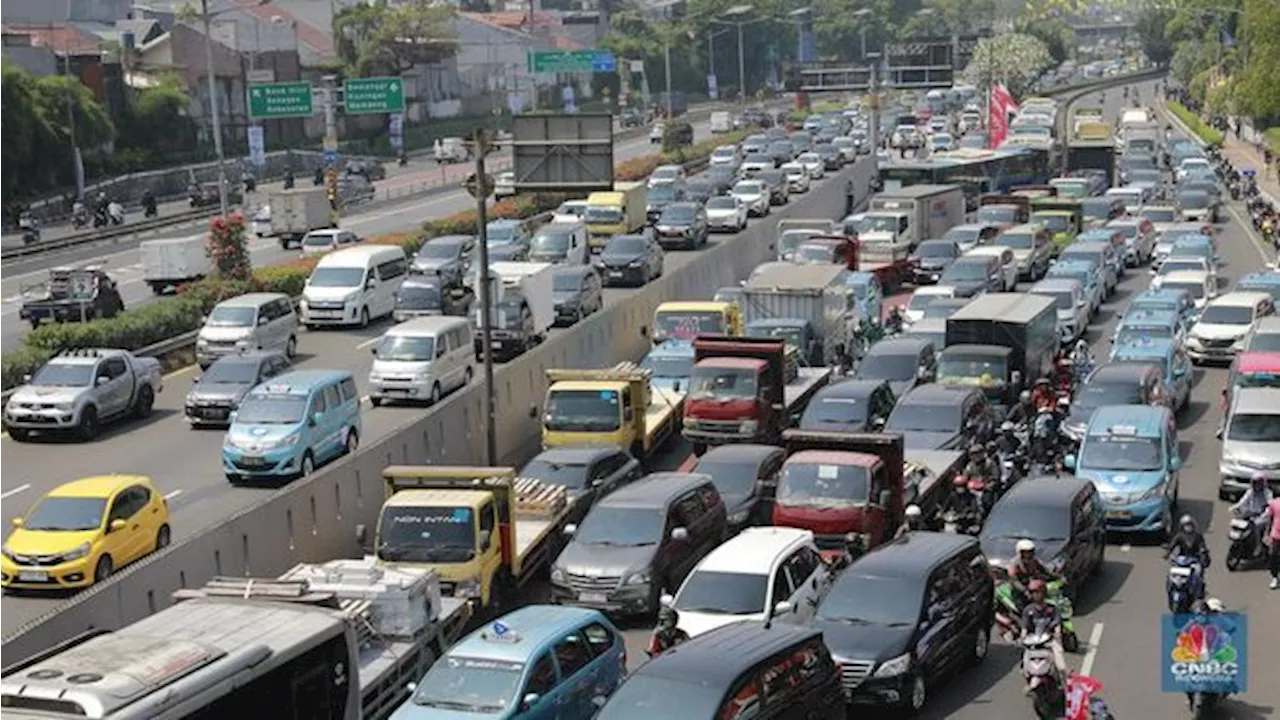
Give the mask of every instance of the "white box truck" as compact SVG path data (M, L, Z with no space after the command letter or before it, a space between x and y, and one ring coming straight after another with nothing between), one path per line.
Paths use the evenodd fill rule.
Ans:
M863 225L872 229L859 232L859 239L874 242L889 242L894 245L904 244L913 249L923 240L940 238L951 228L964 223L966 212L966 200L963 188L958 185L918 184L880 193L871 198Z
M495 262L490 265L491 302L494 313L491 319L490 349L496 361L506 361L514 358L543 341L556 319L553 283L556 265L549 263L526 262ZM477 304L473 320L477 356L483 351L481 329L482 308ZM477 272L476 298L481 297Z
M300 242L305 235L312 230L335 227L325 188L321 186L281 190L273 190L269 195L271 226L272 234L278 237L282 248L288 249L291 243Z
M207 254L202 237L149 240L140 243L144 280L158 296L182 284L201 279L213 271L213 264Z

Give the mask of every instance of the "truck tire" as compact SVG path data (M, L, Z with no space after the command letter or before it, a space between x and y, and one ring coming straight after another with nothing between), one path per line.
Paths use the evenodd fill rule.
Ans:
M152 389L149 385L144 385L138 394L133 407L133 414L139 419L145 419L151 414L154 404L154 393Z
M85 407L82 412L79 425L77 426L76 431L81 440L86 441L92 440L97 437L99 431L98 422L98 414L95 406L90 405Z

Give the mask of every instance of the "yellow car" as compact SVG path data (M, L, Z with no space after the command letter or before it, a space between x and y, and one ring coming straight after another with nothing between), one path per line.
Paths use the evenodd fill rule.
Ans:
M6 589L56 590L88 587L107 578L116 570L168 545L171 537L167 502L148 477L133 475L105 475L72 481L50 491L22 518L13 518L14 529L0 550L0 586Z

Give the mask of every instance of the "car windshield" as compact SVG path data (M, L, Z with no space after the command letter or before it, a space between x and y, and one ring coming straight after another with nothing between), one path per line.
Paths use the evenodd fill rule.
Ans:
M942 239L952 241L958 244L977 244L981 231L976 228L952 228L944 234ZM925 246L921 246L921 252Z
M417 252L416 257L422 259L444 260L456 258L459 253L460 245L452 243L438 242L427 242Z
M842 465L805 462L788 462L783 467L776 493L777 502L788 506L827 507L847 506L851 503L865 503L869 495L869 473L867 468L859 465Z
M647 242L644 238L636 236L619 236L610 240L606 247L606 253L614 253L628 255L641 255L647 250Z
M259 376L259 364L257 360L249 360L233 357L227 357L214 362L200 377L200 383L216 383L239 384L256 382Z
M303 245L309 247L329 247L336 243L337 236L333 233L308 233L303 240Z
M389 504L383 508L379 522L377 555L380 559L391 562L405 561L428 562L465 562L475 555L475 534L472 510L466 507L432 507Z
M952 258L957 256L958 252L957 246L951 242L926 242L917 247L917 255L922 258Z
M935 432L953 432L962 425L960 404L949 406L932 404L900 403L891 413L885 428L891 432L904 431Z
M1113 344L1118 347L1132 343L1150 340L1165 340L1174 338L1173 328L1167 325L1130 325L1121 327L1117 333Z
M1258 333L1253 336L1249 343L1249 350L1253 352L1280 352L1280 332L1274 332L1270 333Z
M835 424L856 424L864 422L867 418L868 410L868 405L865 399L857 397L822 397L808 405L802 417L801 426L810 429L822 429L822 425Z
M724 319L723 314L716 312L676 311L658 312L655 321L655 339L660 340L670 338L691 339L701 334L722 334Z
M1016 222L1018 211L1017 206L1007 205L985 205L980 208L977 214L977 220L981 222L1000 224Z
M573 231L554 231L544 230L535 235L531 243L530 252L534 254L564 256L568 252Z
M442 301L441 292L438 287L431 285L417 285L403 284L396 293L397 307L404 309L437 309L441 307Z
M830 263L835 261L835 248L825 243L803 243L796 248L794 252L795 255L794 260L799 263Z
M693 223L695 218L695 211L693 207L685 205L671 205L664 209L658 224L671 225L681 225Z
M859 232L878 232L897 233L900 224L900 220L898 216L872 215L864 218L858 229Z
M103 498L85 497L67 497L52 496L43 498L23 521L23 529L34 531L66 532L85 531L97 529L101 526L107 500Z
M661 185L648 188L647 193L647 197L650 204L659 203L664 203L674 201L677 196L677 188L672 184L670 185Z
M1086 439L1081 450L1080 467L1104 470L1147 471L1162 469L1161 439L1154 438L1108 435L1091 436Z
M709 199L706 204L707 210L732 210L736 209L737 205L735 201L732 197L722 196L718 196Z
M916 378L918 357L915 353L906 353L878 352L874 345L858 366L856 377L860 379L867 379L897 381L904 381Z
M1065 506L1046 506L1011 501L995 506L985 522L982 531L982 538L1017 539L1025 539L1049 541L1061 541L1070 535L1070 510Z
M306 283L314 287L335 287L350 288L362 285L365 272L363 268L325 267L316 267Z
M486 226L486 241L487 245L498 245L509 244L515 242L517 235L517 229L515 225L508 223L497 224L491 223Z
M520 473L521 477L533 478L541 481L575 490L586 487L588 465L579 463L572 464L551 462L540 458L536 458L523 467Z
M733 368L711 367L698 367L694 366L690 380L689 396L696 399L754 399L757 394L757 385L756 374L753 370Z
M944 352L939 359L938 372L938 377L953 380L986 380L1001 381L1007 376L1007 361L1003 356L980 355L974 355L957 352Z
M653 378L682 379L687 379L692 372L694 361L693 355L682 357L670 356L658 357L648 356L641 363L641 367L650 370Z
M219 305L214 307L204 325L211 327L249 327L254 325L257 312L256 308L252 307Z
M1190 209L1203 209L1208 207L1210 202L1209 196L1207 193L1196 191L1178 193L1177 201L1180 206Z
M924 309L923 319L945 319L954 314L961 307L956 303L952 302L950 298L940 298L929 304L930 305ZM942 347L944 343L935 343L935 347ZM943 330L945 335L945 326Z
M524 667L522 663L484 658L474 658L449 655L434 664L418 684L411 701L416 706L438 709L442 712L498 713L515 702Z
M943 295L917 292L912 294L907 306L909 310L922 312L930 305L937 300L947 298Z
M246 400L238 407L235 424L271 424L294 425L301 422L305 414L307 397L298 395L261 394L250 394Z
M812 229L795 229L784 231L779 237L778 245L780 252L787 253L794 252L799 245L810 238L824 234L820 230Z
M663 539L665 515L661 509L640 507L618 506L603 504L590 509L575 534L573 542L591 545L634 547L656 545Z
M733 186L732 193L736 195L760 195L763 191L763 187L762 183L753 181L754 182L739 182Z
M1173 272L1188 270L1191 271L1207 271L1206 264L1202 258L1170 258L1159 268L1159 275L1167 275Z
M731 147L720 147L713 150L712 157L716 159L731 159L736 157L736 150Z
M550 431L607 432L619 429L621 417L617 390L575 390L557 389L550 392L543 425Z
M1276 443L1280 442L1280 414L1251 414L1237 413L1232 416L1226 435L1228 440L1244 442L1257 442Z
M692 472L709 475L721 495L746 496L754 489L758 481L756 469L753 464L748 463L722 462L704 459L698 461Z
M1094 199L1086 198L1080 201L1083 216L1088 219L1106 219L1110 217L1113 204L1111 199L1107 198L1098 198Z
M1072 293L1068 291L1059 291L1033 290L1034 294L1041 296L1050 297L1054 299L1056 309L1063 310L1070 310L1074 309L1074 297Z
M725 615L750 615L764 612L768 587L769 575L726 572L695 571L684 581L675 600L675 609L682 612L692 612Z
M1204 311L1199 320L1200 322L1210 324L1239 325L1251 325L1254 319L1252 307L1229 305L1211 305Z
M582 277L576 270L574 271L557 273L553 275L553 291L562 292L577 292L581 290L583 284Z
M50 362L41 367L35 374L30 384L35 386L52 387L87 387L93 382L95 366L90 364Z
M572 215L578 217L583 217L587 214L589 206L583 201L566 201L558 207L555 214L564 215Z
M820 622L901 627L913 626L919 619L922 593L919 583L895 577L850 574L841 577L815 611L815 619Z
M1188 281L1164 281L1161 286L1162 289L1170 289L1189 292L1192 298L1198 300L1205 297L1205 286L1202 282Z
M1068 217L1064 215L1052 214L1040 214L1031 216L1032 221L1043 225L1048 232L1053 233L1060 233L1069 231L1072 227Z
M978 281L987 279L988 262L984 261L968 261L961 259L949 266L943 274L939 282L943 284L953 281Z
M585 218L588 223L606 224L619 223L623 221L623 209L616 207L591 206L586 209Z
M1080 411L1087 415L1092 410L1105 405L1143 404L1142 393L1142 386L1135 382L1105 382L1093 381L1085 384L1077 394L1072 406L1073 410Z
M433 337L399 335L388 335L382 337L377 346L376 356L379 361L415 361L420 362L433 360L435 356L435 341Z
M681 173L681 168L676 166L663 166L655 169L650 176L650 181L672 181L678 178Z
M994 244L1017 250L1022 249L1029 250L1034 248L1034 234L1021 232L1005 232L998 236Z

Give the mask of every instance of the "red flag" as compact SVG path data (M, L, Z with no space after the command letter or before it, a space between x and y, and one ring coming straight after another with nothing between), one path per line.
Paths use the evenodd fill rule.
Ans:
M993 90L994 95L1000 98L1007 114L1016 114L1020 108L1009 91L1002 83L998 83Z
M1091 677L1072 673L1067 683L1066 694L1066 720L1089 720L1090 712L1089 708L1092 696L1102 690L1102 684Z
M988 129L989 147L993 149L999 147L1004 141L1008 132L1008 115L1001 97L995 88L990 89Z

